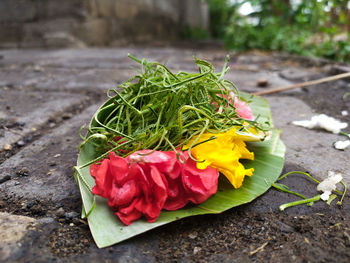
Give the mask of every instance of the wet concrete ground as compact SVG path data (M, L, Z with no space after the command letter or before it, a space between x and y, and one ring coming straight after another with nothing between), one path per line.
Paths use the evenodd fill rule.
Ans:
M168 261L279 262L350 262L350 210L348 195L342 207L320 203L311 207L297 207L283 213L278 212L278 205L295 199L289 196L272 190L252 203L220 215L195 217L180 221L106 249L96 249L85 221L79 218L81 205L78 189L74 181L72 168L76 161L79 141L78 128L88 122L97 108L105 99L106 90L126 80L139 68L127 57L127 53L164 63L174 70L195 71L193 56L209 60L219 70L222 66L227 52L218 49L136 48L98 49L44 51L38 50L29 51L0 50L0 257L0 261L17 262L86 262L131 262ZM275 127L283 129L282 138L287 147L285 172L294 170L307 171L320 180L326 177L328 170L342 172L345 182L350 183L350 148L344 151L334 150L332 143L345 137L316 130L308 130L290 125L293 120L306 119L317 113L324 113L350 123L350 116L342 116L341 111L350 109L350 97L343 99L343 95L350 91L350 79L267 96L271 105ZM232 70L226 75L243 91L254 92L265 88L256 86L259 80L265 79L269 82L266 88L280 87L334 73L334 65L325 61L303 59L277 54L250 53L232 57L230 64ZM316 194L315 186L300 177L288 178L288 183L310 196Z

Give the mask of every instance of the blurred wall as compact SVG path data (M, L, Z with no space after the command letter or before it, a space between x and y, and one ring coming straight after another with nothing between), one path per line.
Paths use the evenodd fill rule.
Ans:
M158 40L165 40L169 41L177 39L181 30L185 27L208 29L209 23L209 10L206 2L201 0L0 0L0 48L29 48L48 47L46 48L122 45L130 43L143 43Z

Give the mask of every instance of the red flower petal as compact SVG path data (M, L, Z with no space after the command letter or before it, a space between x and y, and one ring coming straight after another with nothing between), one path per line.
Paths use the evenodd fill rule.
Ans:
M174 165L172 170L168 172L165 173L169 178L173 180L177 179L180 175L182 170L182 164L177 160L176 159L176 156L175 153L173 158L176 160L176 162Z
M198 169L196 166L196 162L189 158L186 162L183 172L183 183L186 190L189 198L192 202L197 204L205 201L206 200L217 191L217 188L219 172L216 169L209 167L203 170Z
M175 180L168 179L168 197L164 205L164 209L172 211L177 210L183 207L188 203L188 199L187 194L182 184L182 178L179 178Z
M129 169L129 173L131 178L135 178L135 180L137 180L139 188L143 194L144 198L146 198L146 201L149 201L149 196L151 191L150 186L151 188L151 185L144 171L141 166L142 165L136 164L132 164Z
M151 199L152 199L151 203L147 204L147 205L144 210L144 213L149 221L153 221L157 219L160 213L161 209L162 209L167 198L167 184L163 176L156 167L152 165L150 171L150 180L151 178L153 184L151 190L152 188L152 195Z
M95 179L95 183L97 184L93 187L92 192L93 194L103 196L101 197L107 198L110 190L110 188L108 185L108 181L110 180L109 175L109 162L111 162L107 159L104 159L100 165L99 164L95 164L91 165L90 169L90 173Z
M177 160L175 152L153 152L148 155L140 155L137 153L146 153L150 150L144 150L132 154L126 158L119 157L114 153L110 153L109 159L104 159L100 165L95 164L91 166L90 171L96 182L93 193L108 198L108 204L112 207L116 214L124 224L128 225L143 215L147 218L148 222L154 222L159 216L161 209L176 210L183 207L190 201L194 203L202 203L217 191L218 170L209 167L204 170L197 169L196 162L188 158L187 152L182 154L183 159L188 161L184 164Z
M116 200L112 203L116 206L121 206L129 204L132 200L140 194L140 191L137 187L135 180L131 180L127 182L120 188L119 188L115 195L113 199Z
M156 151L146 155L143 155L151 151L149 150L142 150L134 153L127 157L129 162L133 163L133 162L150 164L154 165L158 168L160 172L169 172L173 170L173 166L175 165L176 161L176 154L173 152L168 152Z
M122 185L129 179L129 175L128 171L129 169L127 161L123 158L119 156L118 156L113 152L112 151L109 155L110 161L110 165L111 173L113 176L118 185Z
M142 216L142 213L135 208L135 206L139 201L140 200L136 199L128 206L123 208L120 208L118 212L115 213L119 218L125 225L129 225L134 221L138 219Z

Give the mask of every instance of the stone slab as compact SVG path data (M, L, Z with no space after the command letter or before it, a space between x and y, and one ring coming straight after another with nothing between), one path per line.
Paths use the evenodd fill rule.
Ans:
M191 50L182 50L174 48L159 49L151 48L124 48L112 49L104 48L102 49L70 49L54 50L42 52L34 50L27 51L25 50L6 50L0 51L0 53L3 57L0 61L0 67L3 67L7 65L26 65L35 63L36 64L43 67L54 67L77 68L84 69L89 68L121 68L128 69L138 64L127 57L128 53L140 58L144 57L151 61L154 60L159 60L162 62L178 61L179 60L186 61L184 58L193 60L193 55L197 55L206 52Z
M231 70L224 76L235 84L239 90L249 92L251 93L263 90L263 89L278 88L288 86L293 83L280 77L279 77L278 73L265 71L264 70L256 72L249 71ZM267 86L263 88L257 86L257 82L262 79L267 80ZM291 91L294 92L296 91Z
M82 103L87 97L83 95L53 92L49 93L35 92L23 90L12 90L0 89L0 111L2 116L1 120L6 123L0 127L0 150L3 150L5 144L12 144L23 138L34 130L38 129L47 124L50 118L54 118L56 114L61 114L74 106ZM14 124L16 127L11 128Z
M140 57L161 61L174 70L196 71L193 61L193 55L211 61L219 72L225 59L226 52L221 50L202 50L167 48L125 48L118 49L54 50L0 51L0 89L3 95L0 105L0 119L7 119L11 113L2 102L13 101L20 106L17 117L26 116L28 121L43 103L62 105L80 104L79 100L67 103L78 94L87 94L95 104L73 117L46 131L35 141L23 147L13 156L0 165L0 210L35 217L36 222L46 222L41 228L30 231L26 228L16 246L22 245L19 250L13 249L7 257L9 262L160 262L170 258L186 262L193 258L204 261L242 262L259 261L258 256L264 253L271 253L267 258L284 259L278 256L279 251L285 251L284 255L295 261L313 258L311 254L322 247L315 233L319 231L339 247L334 253L347 256L348 236L332 236L336 231L347 233L349 204L347 196L341 209L334 203L330 206L322 202L315 203L313 207L301 206L288 209L285 213L277 213L279 205L294 200L289 195L272 190L250 204L216 215L188 218L154 230L109 248L97 249L85 221L78 219L81 208L79 191L74 181L72 168L76 161L79 141L78 130L81 125L88 122L99 105L97 93L104 93L107 88L126 79L134 73L129 70L138 65L125 57L128 52ZM349 150L342 152L333 149L332 142L342 137L321 131L308 130L290 125L291 121L309 118L315 113L313 109L294 95L306 98L303 90L266 98L270 101L276 128L283 129L282 137L287 147L285 172L295 169L309 172L319 179L326 177L328 169L344 173L345 181L349 183ZM250 91L261 90L255 86L258 79L264 77L269 80L271 87L284 86L296 80L299 76L285 80L285 74L278 74L283 68L276 57L250 55L233 58L228 78L233 80L241 90ZM291 176L286 184L308 196L316 192ZM322 212L324 223L313 228L298 221L299 215L306 216L304 221L316 222L308 218L321 217ZM313 246L293 251L287 245L304 242L306 236ZM269 245L251 257L249 253L261 246L265 240ZM282 231L288 232L284 239L274 239ZM323 247L332 258L334 248ZM260 233L266 234L265 239L256 239ZM0 227L0 248L2 244L1 234L6 232ZM22 220L15 218L14 225ZM56 102L52 97L60 97ZM311 213L315 217L306 217ZM58 227L51 233L52 227Z
M8 213L4 213L0 212L0 261L4 262L9 259L10 256L17 253L21 249L21 245L20 240L24 237L28 230L28 227L32 226L36 220L32 218L24 216L12 215Z
M291 124L292 121L299 120L309 119L313 116L322 112L315 112L306 104L302 101L298 99L290 97L279 97L273 96L268 98L271 108L275 127L282 129L281 137L287 147L286 158L286 163L292 163L299 166L312 175L321 180L326 178L329 170L341 172L346 183L350 183L350 149L343 151L337 150L332 146L335 141L340 140L344 140L344 136L334 134L321 130L311 130Z
M136 70L118 69L89 69L79 70L73 69L69 70L60 68L58 69L51 69L49 76L44 79L34 80L36 84L32 87L37 90L45 90L50 91L54 90L76 92L86 92L88 91L96 93L105 94L108 89L115 88L119 84L125 81L135 74Z
M78 135L78 131L81 126L88 123L100 104L91 106L82 113L63 123L51 132L45 135L40 139L25 147L15 155L8 159L0 165L0 177L8 176L6 181L0 184L0 199L5 200L13 206L17 206L19 210L26 207L29 202L40 203L42 207L41 213L46 214L49 212L44 210L49 204L52 207L58 207L63 206L66 201L68 207L75 207L80 204L75 201L80 200L80 196L73 175L73 167L76 163L77 156L80 139Z
M28 70L28 66L24 65L12 64L7 64L6 66L0 67L0 87L5 87L9 88L16 87L21 87L27 85L26 81L33 79L37 79L41 77L42 77L42 73L34 69L34 65L32 70Z

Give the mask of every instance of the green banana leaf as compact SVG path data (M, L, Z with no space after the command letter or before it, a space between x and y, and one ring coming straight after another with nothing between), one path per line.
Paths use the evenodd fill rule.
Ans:
M89 172L89 167L78 169L81 166L97 157L92 145L88 142L80 151L77 163L77 171L79 174L76 178L81 194L83 203L82 216L87 216L90 229L93 237L98 247L103 248L117 243L162 225L190 216L206 214L215 214L220 213L234 207L250 202L265 192L270 188L272 183L276 181L282 170L284 163L285 146L280 139L278 130L273 130L271 138L262 142L254 142L248 143L248 148L255 153L255 160L251 161L244 161L243 163L246 168L254 167L255 171L252 177L246 177L242 187L235 189L225 180L220 180L219 191L205 202L199 205L185 208L175 211L162 211L158 219L153 223L149 223L145 220L141 219L128 226L123 225L107 204L107 200L98 196L93 196L90 190L95 183ZM271 114L268 102L264 99L259 97L252 97L247 94L242 94L241 97L251 100L251 106L255 116L259 116L259 122L269 122L272 126L272 121ZM110 102L106 101L105 105Z

